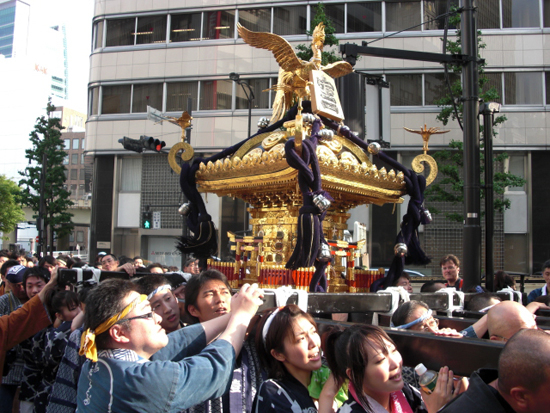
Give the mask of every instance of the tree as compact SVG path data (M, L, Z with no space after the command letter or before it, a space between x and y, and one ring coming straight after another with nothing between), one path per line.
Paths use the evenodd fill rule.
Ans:
M318 3L315 7L315 16L311 22L311 28L313 29L306 32L308 36L313 36L313 30L321 21L325 26L325 47L330 46L337 46L339 43L338 39L334 36L335 30L329 17L325 13L325 7L322 3ZM311 48L311 44L301 44L296 46L297 51L296 56L305 61L309 61L313 55ZM337 56L333 50L329 51L322 50L322 65L326 65L342 60L341 57Z
M0 232L7 233L14 231L18 223L19 222L24 220L24 213L18 201L17 201L20 190L16 183L9 179L4 175L0 175Z
M428 202L449 202L453 204L464 204L464 182L462 177L463 159L463 142L452 140L449 144L449 149L436 152L433 156L438 163L439 175L443 177L438 182L431 185L426 191L426 198ZM463 106L461 102L456 103L456 111L453 105L454 97L462 96L462 86L460 78L463 66L457 65L449 65L455 79L451 85L452 95L448 94L435 103L442 109L437 117L445 126L451 120L457 120L462 124ZM494 174L493 191L497 195L494 200L494 209L501 212L510 207L510 200L502 197L506 187L513 187L525 185L525 179L507 172L497 172ZM489 80L485 73L486 62L482 61L479 65L479 97L487 103L501 100L497 90L493 87L488 87ZM446 46L447 51L452 54L461 54L461 32L458 28L455 42L447 39ZM497 170L502 169L501 165L508 156L504 151L494 155L493 164ZM463 214L454 212L445 214L447 219L457 222L463 222ZM493 135L496 136L495 126L506 121L506 115L495 116L493 123ZM461 18L459 12L450 16L449 24L459 27ZM486 47L481 38L482 33L478 30L477 37L478 51ZM481 166L481 176L484 177L485 165L484 152L480 150ZM485 197L483 178L481 184L481 198ZM429 209L436 213L440 212L431 205ZM456 6L450 10L457 12ZM483 139L480 148L484 147ZM483 124L479 130L483 132Z
M18 184L25 189L20 193L21 202L31 208L35 213L35 218L39 218L42 169L44 157L47 163L43 194L45 208L43 217L44 229L43 247L50 246L50 253L53 253L53 245L54 233L60 238L70 234L73 230L74 224L70 221L73 215L67 211L73 204L69 197L70 193L65 187L65 168L63 162L67 155L64 149L64 142L61 137L62 126L59 118L52 117L52 113L55 109L49 98L47 106L47 116L38 117L33 131L29 134L32 145L31 149L26 150L26 157L29 161L29 166L23 171L18 172L23 177Z

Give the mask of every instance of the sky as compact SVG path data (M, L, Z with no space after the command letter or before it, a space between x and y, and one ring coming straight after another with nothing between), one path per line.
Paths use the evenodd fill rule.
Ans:
M50 26L58 24L65 24L67 32L67 40L69 72L69 100L66 105L73 109L86 113L87 97L87 88L89 73L89 58L91 50L92 23L94 0L31 0L31 23L35 18L41 23Z

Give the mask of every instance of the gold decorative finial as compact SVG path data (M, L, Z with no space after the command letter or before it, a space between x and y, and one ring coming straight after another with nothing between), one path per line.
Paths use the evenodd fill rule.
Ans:
M176 159L177 154L181 151L181 157L182 161L186 162L192 159L194 155L194 151L190 144L185 141L185 131L191 124L191 120L194 118L185 110L179 118L171 117L167 117L169 122L173 124L177 125L181 127L181 141L173 146L170 151L168 155L168 160L170 165L174 172L180 175L181 168Z
M406 127L404 127L404 129L412 133L420 134L422 136L423 142L423 149L425 155L429 151L428 144L431 135L434 134L442 134L450 132L450 130L440 130L440 128L436 127L432 127L428 129L426 124L423 126L425 127L418 130L414 130Z
M313 32L312 44L313 56L309 62L299 59L291 46L285 39L278 35L265 32L254 32L247 29L239 23L237 23L238 32L246 43L254 47L268 50L272 52L280 67L278 80L278 84L273 89L277 91L273 107L273 111L270 121L271 125L281 119L291 106L295 94L298 99L310 100L309 79L311 70L321 70L333 78L341 77L352 72L353 68L348 62L340 61L324 66L320 63L325 39L324 24L320 23Z
M194 118L186 111L185 110L179 118L177 118L168 116L168 121L173 124L180 126L182 130L181 139L182 143L185 139L185 129L189 127L191 124L191 120Z

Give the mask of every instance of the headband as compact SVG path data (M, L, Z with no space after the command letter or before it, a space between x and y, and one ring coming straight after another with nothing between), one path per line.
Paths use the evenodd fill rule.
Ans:
M149 301L158 293L165 291L165 290L170 291L172 290L171 286L168 284L164 284L158 287L154 290L147 296L147 300L149 300Z
M392 321L391 323L390 321L390 327L392 327L400 329L407 329L426 320L427 319L432 316L432 311L433 310L429 309L428 310L425 314L418 318L406 324L398 326L394 326Z
M262 332L262 337L264 346L265 348L266 342L266 338L270 327L275 315L285 306L283 306L275 309L268 317L263 327Z
M125 307L120 313L116 314L99 325L95 330L87 329L81 337L81 346L79 351L79 355L84 355L93 362L97 362L97 349L95 341L96 336L108 330L119 321L122 319L139 304L147 299L147 296L142 294Z

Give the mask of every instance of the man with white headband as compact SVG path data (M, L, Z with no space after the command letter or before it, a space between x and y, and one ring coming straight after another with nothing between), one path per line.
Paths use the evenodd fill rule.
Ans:
M146 295L153 311L162 318L161 327L165 329L166 333L170 333L179 329L183 326L180 319L180 314L177 300L172 291L171 285L165 275L155 274L153 275L147 275L140 278L135 282L138 286L139 292Z
M121 412L144 411L179 411L223 394L232 376L235 359L241 349L248 324L258 309L264 292L255 285L245 284L232 300L232 311L215 319L178 330L167 336L160 324L161 318L152 311L147 297L138 293L135 284L126 280L111 279L100 284L88 297L85 318L85 327L80 350L88 359L83 367L78 386L78 412L116 411Z

